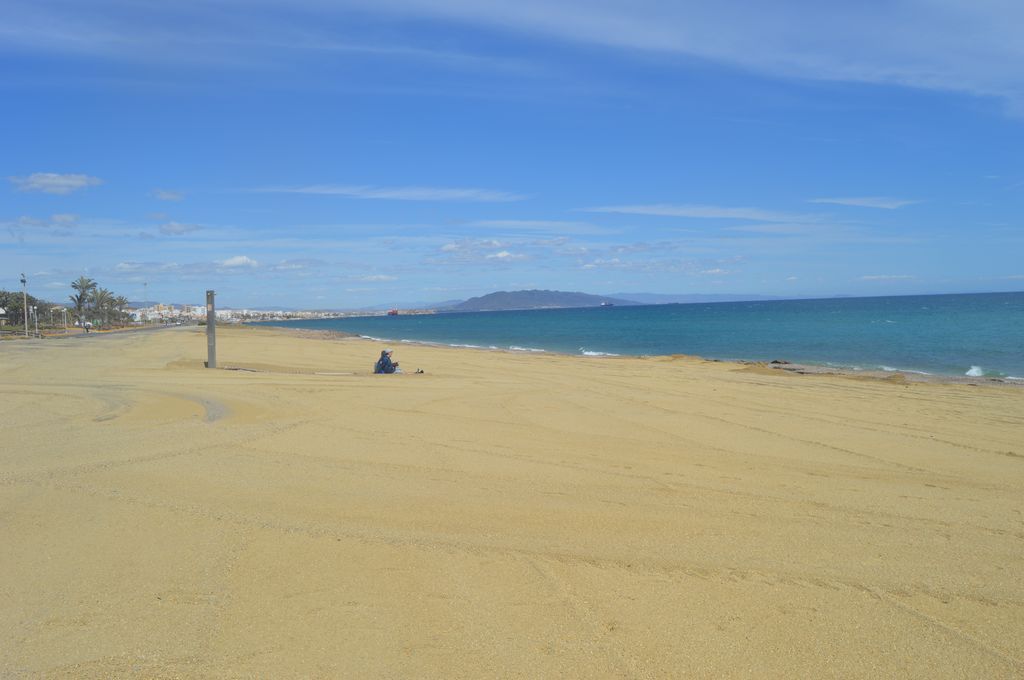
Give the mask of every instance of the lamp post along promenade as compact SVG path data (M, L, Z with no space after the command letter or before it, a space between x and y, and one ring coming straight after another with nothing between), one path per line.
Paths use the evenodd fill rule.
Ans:
M27 280L24 273L21 273L21 277L20 281L23 287L23 300L24 322L24 334L26 338L29 336L28 325L28 316L27 293Z

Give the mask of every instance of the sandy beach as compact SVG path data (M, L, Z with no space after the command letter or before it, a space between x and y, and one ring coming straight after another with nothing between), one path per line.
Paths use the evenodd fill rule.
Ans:
M677 677L1009 678L1024 677L1024 390L1010 386L920 383L792 372L689 358L576 357L399 345L394 352L406 375L370 375L381 345L357 338L323 338L266 328L218 328L218 370L207 369L204 329L183 327L160 331L0 344L3 415L0 467L0 677L672 678Z

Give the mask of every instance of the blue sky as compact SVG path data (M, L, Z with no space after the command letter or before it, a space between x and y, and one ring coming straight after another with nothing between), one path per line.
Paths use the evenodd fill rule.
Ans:
M1024 275L1024 4L991 0L895 1L880 3L467 0L208 0L204 2L5 0L0 9L0 288L17 289L24 271L33 294L58 301L71 292L69 282L83 274L129 298L198 303L212 287L221 306L347 308L383 303L464 298L497 290L544 288L592 292L739 293L774 295L889 294L1023 290Z

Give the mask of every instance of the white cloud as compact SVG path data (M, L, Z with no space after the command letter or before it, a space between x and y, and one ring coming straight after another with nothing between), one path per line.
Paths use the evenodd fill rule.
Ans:
M536 251L550 248L550 245L541 246L525 240L516 240L502 241L495 239L460 239L462 240L447 243L439 247L440 256L426 259L428 264L451 264L460 263L464 264L481 263L508 262L529 259L530 255L521 251Z
M507 202L524 200L525 196L509 192L475 188L452 188L413 186L401 187L381 187L366 185L312 185L301 187L283 187L255 189L250 191L261 193L285 193L340 196L352 198L413 201L489 202Z
M866 275L860 277L860 280L869 281L878 281L901 280L915 279L916 277L912 275Z
M823 198L811 199L807 202L822 204L832 204L848 206L887 209L891 210L913 204L920 203L920 201L882 197L852 197L850 198Z
M503 248L506 244L501 241L493 239L464 239L457 242L446 243L440 247L440 251L444 253L475 253L485 249Z
M159 232L166 235L180 235L201 229L200 226L192 224L186 224L172 221L159 226Z
M694 276L704 275L708 276L734 274L736 269L725 269L723 265L740 265L745 261L742 256L708 259L697 259L689 257L667 257L643 258L617 257L612 255L622 252L620 248L612 247L607 249L608 256L578 261L581 268L590 270L605 269L654 273L667 273ZM654 252L665 253L677 249L668 243L654 245ZM692 249L686 247L687 255L692 254ZM638 249L630 249L630 252L643 252Z
M503 250L499 252L488 254L484 257L487 259L494 259L504 261L508 261L524 259L524 255L512 253L506 250Z
M795 222L813 220L814 216L789 214L755 208L741 208L686 204L677 205L671 204L652 204L648 205L626 205L597 207L582 209L587 212L661 216L707 219L743 219L767 222Z
M239 255L221 261L217 261L218 265L225 268L233 268L248 267L253 268L258 266L258 262L244 255Z
M51 216L51 222L55 224L64 225L72 225L78 221L78 215L72 214L65 213L61 214L55 214Z
M115 273L127 275L145 273L158 276L162 273L169 272L179 272L197 269L204 266L206 270L212 271L211 265L181 265L175 262L161 262L149 261L145 262L133 261L120 261L112 268ZM142 278L137 280L141 282Z
M611 268L618 268L624 264L619 258L599 258L582 265L582 269Z
M184 199L184 194L180 192L161 189L157 189L152 192L152 196L158 200L165 201L172 201L176 202Z
M393 281L397 280L397 277L388 275L367 275L365 276L356 277L356 280L364 282L386 282Z
M327 264L325 261L311 258L301 258L299 259L283 260L270 268L274 271L302 271L321 267Z
M102 179L82 174L34 173L26 177L11 177L7 178L22 192L39 192L63 195L91 186L102 184Z

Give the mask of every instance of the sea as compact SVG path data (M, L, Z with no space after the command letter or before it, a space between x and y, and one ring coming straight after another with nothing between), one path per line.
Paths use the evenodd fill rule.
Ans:
M1012 293L966 294L596 307L589 308L354 317L269 322L278 326L347 332L388 343L424 343L518 352L547 352L593 356L686 354L721 360L782 361L854 371L897 371L946 376L990 377L1024 382L1024 292Z

